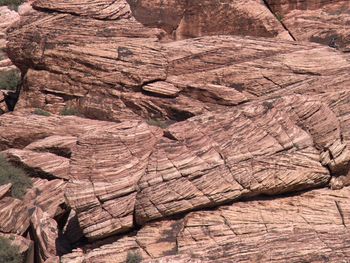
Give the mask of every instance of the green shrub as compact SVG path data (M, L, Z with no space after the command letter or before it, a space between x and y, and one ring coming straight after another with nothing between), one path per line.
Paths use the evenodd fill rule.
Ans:
M6 59L6 56L4 52L0 50L0 60L2 60Z
M9 184L7 183L12 183L12 188L11 192L12 196L16 198L20 198L25 194L26 190L32 186L32 182L22 169L13 166L2 156L0 156L0 185Z
M17 70L12 70L8 71L0 72L0 89L7 90L15 91L17 87L20 83L21 79L20 74Z
M142 257L139 253L138 251L129 251L127 255L126 263L140 263L142 261Z
M281 22L282 22L284 18L282 14L278 13L275 14L275 15L278 21Z
M18 10L18 6L22 4L25 1L23 0L0 0L0 6L8 6L9 8L17 11Z
M49 116L52 115L48 112L39 108L36 108L33 113L37 115L45 116Z
M148 125L160 127L160 128L164 129L168 127L175 122L171 120L152 119L149 119L146 121Z
M7 239L3 237L0 237L0 262L13 263L21 263L23 262L23 258L22 256L19 252L19 248L16 246L11 245L10 240Z
M66 106L60 113L60 115L65 116L70 116L75 115L73 116L78 116L80 115L79 111L75 108L70 107Z

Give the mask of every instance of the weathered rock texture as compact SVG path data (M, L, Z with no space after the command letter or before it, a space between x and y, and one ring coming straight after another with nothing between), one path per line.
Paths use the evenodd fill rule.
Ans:
M310 41L324 44L345 51L350 51L350 30L348 26L350 19L349 10L350 12L350 2L345 0L325 1L320 1L310 0L306 1L294 0L285 1L275 0L266 0L272 10L294 38L295 39L301 41Z
M0 151L13 163L21 165L33 179L34 184L21 201L6 195L9 185L0 189L0 233L27 235L35 242L35 260L39 262L59 262L59 258L73 247L78 248L61 258L63 262L125 262L128 254L140 254L146 262L339 262L350 257L347 227L349 219L349 186L350 137L349 78L350 62L347 50L348 1L237 1L113 0L96 1L80 0L68 1L38 0L33 3L35 10L22 13L21 20L8 29L8 55L21 70L24 81L16 111L0 116ZM35 107L51 112L51 116L38 116ZM335 189L309 190L328 186ZM59 116L73 113L81 116Z
M125 262L129 251L138 251L144 259L157 258L170 255L183 254L190 261L178 261L182 262L319 262L338 262L350 257L349 234L346 227L349 222L349 188L338 191L326 190L318 190L309 192L296 196L272 199L264 199L246 202L239 202L229 206L225 206L213 211L203 211L191 213L179 220L169 220L148 224L135 235L121 238L116 242L93 249L85 253L81 250L77 250L63 257L63 262ZM167 262L155 260L149 262ZM174 256L174 260L169 262L178 262Z

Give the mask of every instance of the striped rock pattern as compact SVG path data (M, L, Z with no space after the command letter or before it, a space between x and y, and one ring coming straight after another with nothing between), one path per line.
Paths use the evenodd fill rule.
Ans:
M15 112L0 116L0 150L10 160L25 167L34 184L21 201L6 195L11 185L0 186L0 234L25 236L34 240L35 262L93 263L97 262L127 262L130 255L138 254L147 262L337 262L350 258L349 235L347 228L349 217L349 186L350 134L349 56L344 52L348 50L349 1L255 0L186 1L182 0L71 0L38 0L33 3L34 11L29 6L20 8L22 19L7 30L7 54L22 71L24 83ZM71 109L88 118L57 116ZM49 117L34 115L36 107L53 113ZM289 195L293 192L328 186L336 190L322 189ZM7 67L11 61L0 61L0 68ZM305 40L323 44L299 42L293 40ZM61 258L73 247L77 249Z
M69 180L68 171L69 173L69 159L62 157L56 155L51 153L39 153L28 150L10 149L0 153L7 158L7 160L13 163L18 166L20 166L29 171L29 173L38 177L61 179Z
M327 105L317 100L299 96L287 96L280 99L251 103L231 110L205 114L171 126L163 131L141 123L135 126L120 124L107 131L102 129L78 138L77 147L73 149L70 173L71 181L68 185L66 195L68 203L76 212L84 235L90 239L98 239L129 230L135 226L134 222L141 225L148 221L205 207L212 207L247 196L263 194L273 195L327 184L332 175L346 175L350 156L347 144L343 141L339 122L336 116Z
M147 224L135 234L128 237L123 237L109 244L94 248L87 247L88 252L78 249L62 258L62 263L103 262L125 263L128 251L138 252L146 262L290 262L299 262L303 261L312 262L340 262L350 256L349 235L347 226L350 222L349 199L349 187L342 190L334 191L325 189L311 191L298 195L281 198L266 198L237 203L210 211L202 211L189 213L182 219L161 221Z
M350 11L350 2L345 0L325 1L313 1L291 0L287 1L273 0L266 0L271 9L281 21L295 39L299 41L310 41L328 45L346 52L350 50L350 31L347 25L350 20L349 9Z

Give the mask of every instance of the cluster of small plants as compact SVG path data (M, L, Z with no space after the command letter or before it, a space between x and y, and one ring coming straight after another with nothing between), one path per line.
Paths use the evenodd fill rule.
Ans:
M80 115L79 111L75 108L66 106L67 107L64 107L60 113L60 115L65 116L80 116Z
M10 9L18 11L16 10L18 10L18 6L22 4L25 1L23 0L0 0L0 6L8 6Z
M20 74L18 71L14 70L9 70L11 71L5 71L0 73L0 89L5 90L15 91L17 87L20 83L21 79Z
M42 116L46 116L47 117L51 115L50 113L42 109L38 108L36 108L33 112L34 114Z
M9 184L7 183L12 183L11 194L13 197L18 198L22 198L26 191L26 190L32 186L32 182L31 180L21 168L15 167L7 161L4 157L0 155L0 185Z
M129 251L127 255L126 263L140 263L142 261L142 257L138 251Z
M0 262L13 263L21 263L23 262L23 258L21 254L19 252L19 248L16 246L11 245L10 240L3 237L0 237Z
M146 121L148 125L159 127L163 129L167 128L168 127L172 124L175 123L174 121L170 120L153 119L152 119L149 119Z

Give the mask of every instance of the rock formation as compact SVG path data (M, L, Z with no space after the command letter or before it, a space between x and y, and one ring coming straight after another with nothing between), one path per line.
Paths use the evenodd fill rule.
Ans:
M10 164L23 168L33 185L20 200L10 195L11 183L0 185L0 236L12 237L28 262L94 263L99 262L193 262L341 262L350 258L349 222L350 182L350 124L349 33L347 28L350 4L346 1L251 0L247 1L121 0L86 1L37 0L19 7L19 14L4 7L0 13L15 19L0 19L0 29L6 37L6 51L11 61L0 62L13 68L12 63L20 69L22 81L15 92L0 91L0 153ZM14 100L14 111L9 113L9 95Z

